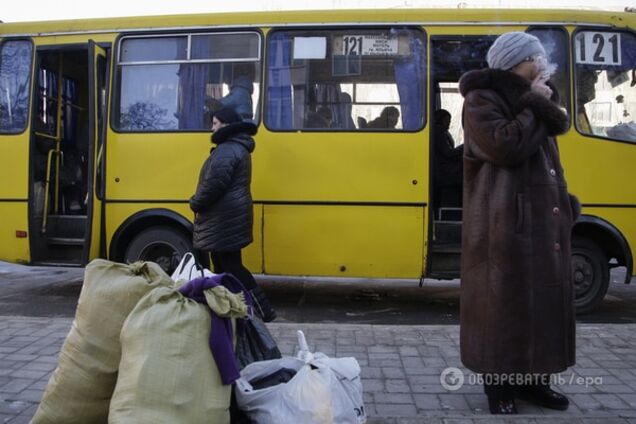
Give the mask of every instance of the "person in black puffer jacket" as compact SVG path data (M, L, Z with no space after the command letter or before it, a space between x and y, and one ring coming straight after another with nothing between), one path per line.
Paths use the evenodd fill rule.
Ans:
M210 253L215 273L230 273L237 277L252 294L257 311L266 323L275 319L276 314L261 288L257 286L255 279L248 269L242 264L241 249L252 243L253 208L250 188L251 180L251 154L254 150L255 143L252 137L257 131L255 124L241 120L241 116L232 108L224 108L215 112L212 121L212 142L218 146L212 149L200 172L199 179L195 194L190 199L190 208L195 213L193 243L195 249Z

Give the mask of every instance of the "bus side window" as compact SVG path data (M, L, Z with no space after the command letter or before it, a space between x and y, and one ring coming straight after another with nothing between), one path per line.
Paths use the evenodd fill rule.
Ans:
M582 133L621 141L636 142L636 36L632 33L588 29L575 32L573 40L575 63L575 75L576 127Z
M118 104L115 121L119 130L135 132L193 130L206 131L210 130L210 115L222 107L232 107L246 119L257 119L256 114L260 89L261 62L260 35L255 32L242 32L218 33L177 34L156 36L124 36L120 43L117 73L119 86Z
M265 124L272 130L333 130L352 131L359 130L376 131L417 130L423 127L424 116L426 45L424 35L420 30L396 28L378 29L359 28L361 29L277 30L272 32L268 40L268 81L265 110Z

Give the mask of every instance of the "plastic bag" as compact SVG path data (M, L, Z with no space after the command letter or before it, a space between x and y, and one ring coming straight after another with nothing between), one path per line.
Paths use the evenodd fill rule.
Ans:
M256 316L252 316L247 318L237 320L236 333L236 354L237 360L241 369L254 362L281 358L281 354L274 339L262 320Z
M361 424L366 422L359 363L354 357L340 358L330 358L323 354L309 352L303 332L298 331L298 335L300 350L296 358L288 357L272 360L255 362L245 367L241 373L241 377L236 382L235 393L238 405L256 424L275 424L293 422L308 424ZM251 383L276 373L282 369L295 370L296 374L286 383L258 389L254 388Z
M182 258L176 269L171 276L172 280L179 286L196 278L203 277L211 277L216 275L207 269L202 267L197 261L192 252L187 252Z

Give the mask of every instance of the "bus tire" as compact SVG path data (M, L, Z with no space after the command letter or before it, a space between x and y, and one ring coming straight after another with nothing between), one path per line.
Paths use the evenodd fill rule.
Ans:
M177 229L167 226L156 226L145 229L133 237L126 250L124 257L124 262L129 263L136 261L149 261L158 263L168 274L172 273L185 253L192 251L192 245L191 241L187 235Z
M574 301L577 314L582 314L591 312L599 306L607 292L609 284L609 269L607 257L598 245L589 239L577 237L573 239L572 252L572 274L575 297Z

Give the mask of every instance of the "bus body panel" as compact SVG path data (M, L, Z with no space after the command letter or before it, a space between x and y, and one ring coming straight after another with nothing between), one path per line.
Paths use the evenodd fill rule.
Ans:
M27 232L29 227L28 224L28 205L27 201L8 201L0 200L0 215L2 218L0 221L0 236L3 240L0 244L0 258L4 261L24 263L28 263L30 256L29 239L25 237L17 237L16 231L20 231Z
M28 130L23 133L16 135L0 135L2 146L2 155L0 155L0 179L3 183L0 186L0 200L22 200L26 201L28 197L28 166L24 166L29 163L29 139Z
M422 207L428 197L428 137L426 132L406 133L359 133L347 132L327 133L323 132L305 133L296 132L274 133L263 131L255 136L257 146L253 154L254 162L253 191L255 199L267 201L301 202L411 203Z
M569 189L574 194L579 194L584 205L636 205L636 188L632 185L636 178L636 167L632 166L636 161L636 146L632 144L591 137L582 137L573 126L567 134L557 138L560 153Z
M266 224L264 231L265 273L272 274L389 278L420 278L422 271L424 219L425 209L420 207L360 206L334 205L265 205L264 218Z
M131 200L141 201L146 200L172 200L187 201L195 190L200 168L213 146L210 142L210 135L205 133L172 133L118 134L110 131L107 140L107 151L106 195L107 199L116 201Z

